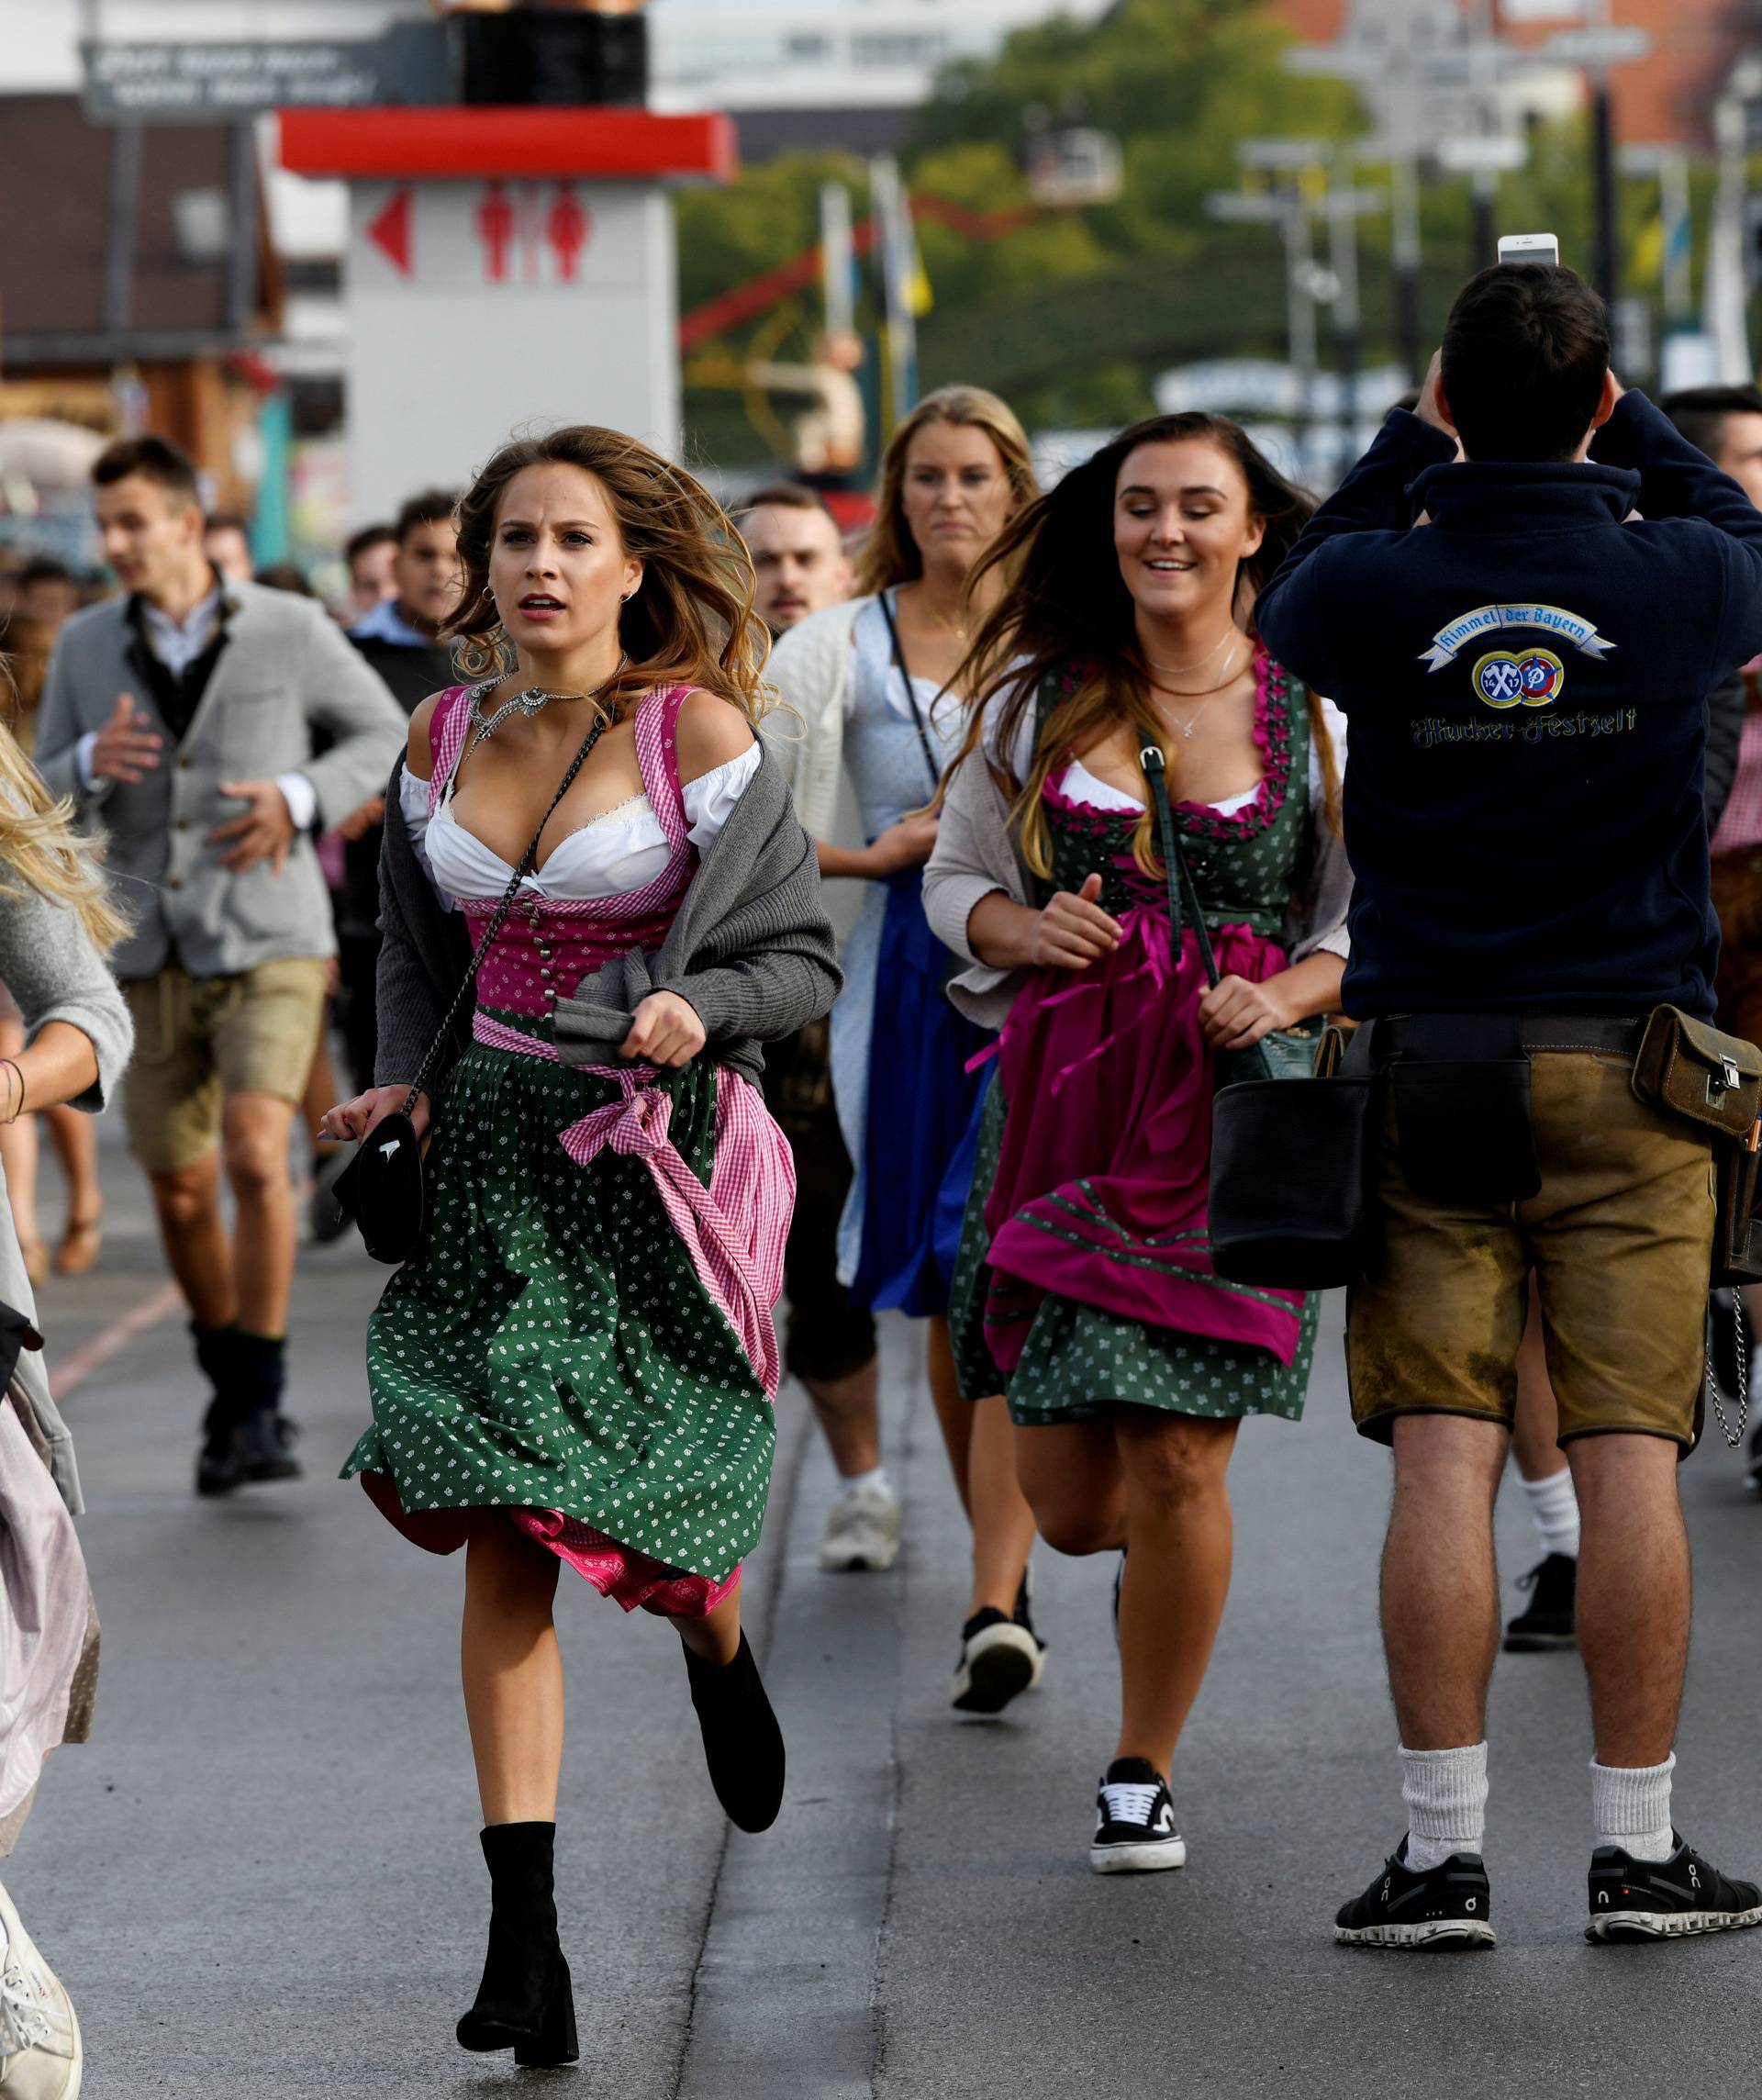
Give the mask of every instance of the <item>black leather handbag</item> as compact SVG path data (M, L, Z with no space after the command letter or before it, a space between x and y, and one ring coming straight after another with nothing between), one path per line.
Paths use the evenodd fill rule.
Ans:
M1362 1047L1346 1056L1341 1033L1320 1019L1296 1029L1274 1031L1247 1051L1219 1054L1207 1215L1210 1254L1215 1271L1229 1281L1286 1289L1331 1289L1352 1281L1364 1268L1371 1214L1366 1182L1373 1091L1368 1031ZM1140 758L1156 810L1169 885L1172 937L1178 949L1184 903L1210 986L1221 977L1167 799L1163 752L1146 739Z
M428 1224L429 1191L423 1141L418 1137L409 1110L419 1097L433 1102L431 1082L464 1002L473 994L480 965L514 907L522 883L532 869L545 828L605 729L605 718L597 716L564 776L492 917L407 1095L405 1108L382 1118L361 1142L354 1158L334 1186L335 1200L353 1216L368 1256L389 1266L400 1266L417 1254L424 1241Z

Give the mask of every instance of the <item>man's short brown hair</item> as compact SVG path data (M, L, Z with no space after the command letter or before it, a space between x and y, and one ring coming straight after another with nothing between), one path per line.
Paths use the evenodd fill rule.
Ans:
M459 491L430 488L409 497L400 508L391 534L400 548L418 527L453 522L459 498Z
M139 475L157 485L182 506L198 505L201 499L197 475L193 463L180 448L164 439L150 433L113 440L101 452L91 469L91 479L95 487L110 486L132 475Z
M1762 415L1762 391L1751 385L1725 385L1680 389L1663 397L1658 405L1684 439L1712 458L1717 458L1724 443L1725 424L1734 415Z
M817 491L800 483L779 481L763 486L741 504L737 515L743 517L761 508L773 507L803 510L816 510L831 519L831 513L822 496Z
M1568 460L1577 452L1596 413L1610 360L1610 340L1604 303L1575 273L1561 266L1506 263L1484 269L1463 288L1451 309L1442 344L1442 381L1451 419L1470 461L1545 462Z

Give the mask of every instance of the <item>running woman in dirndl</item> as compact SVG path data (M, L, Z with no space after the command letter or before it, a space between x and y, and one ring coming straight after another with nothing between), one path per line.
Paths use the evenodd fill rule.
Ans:
M1253 596L1299 531L1311 506L1226 419L1180 414L1137 425L1076 468L1004 531L987 559L1013 580L976 642L970 688L994 697L974 709L925 879L926 910L939 938L972 960L950 993L971 1019L1003 1026L953 1286L953 1326L964 1391L1008 1394L1020 1481L1046 1542L1066 1554L1124 1553L1116 1600L1122 1689L1121 1730L1099 1786L1091 1864L1101 1873L1178 1867L1186 1860L1168 1786L1173 1751L1205 1671L1228 1589L1232 1533L1225 1471L1243 1417L1300 1415L1317 1320L1312 1298L1228 1285L1210 1268L1205 1220L1216 1057L1337 1005L1350 881L1337 827L1339 719L1268 657L1252 634ZM1184 846L1222 976L1210 989L1192 928L1172 944L1168 889L1139 754L1146 739L1161 751Z
M759 1095L760 1039L789 1033L827 1010L839 984L810 843L795 821L780 775L753 735L766 636L752 614L752 569L737 535L699 484L633 439L580 426L503 448L461 501L462 652L514 667L422 703L387 799L377 1087L325 1117L326 1135L357 1136L400 1105L463 971L465 928L481 953L471 1031L433 1109L430 1225L421 1250L390 1282L368 1330L373 1424L348 1461L385 1515L419 1546L467 1552L462 1665L494 1895L488 1952L477 2001L458 2025L462 2045L548 2064L576 2054L569 1976L558 1938L552 1869L564 1703L552 1601L565 1565L623 1606L668 1616L678 1630L716 1793L742 1828L766 1828L782 1801L784 1745L740 1623L740 1570L765 1509L778 1363L772 1317L794 1184L788 1149ZM484 940L545 811L586 746L494 940Z

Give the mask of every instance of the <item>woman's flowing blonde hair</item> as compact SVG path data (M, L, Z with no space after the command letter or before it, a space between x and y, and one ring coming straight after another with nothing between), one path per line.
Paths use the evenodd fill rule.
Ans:
M769 648L768 631L753 612L754 569L744 541L715 499L695 477L636 439L605 427L580 425L508 442L481 469L458 506L456 525L464 586L459 609L443 632L457 644L457 664L467 677L482 677L511 663L489 584L489 564L500 504L511 480L530 465L571 464L595 475L608 491L625 553L643 563L642 583L622 610L619 639L629 661L598 697L603 713L662 686L686 685L717 693L756 723L771 703L760 676Z
M117 905L91 839L76 830L72 802L54 799L23 751L9 724L0 719L0 898L20 896L27 888L72 912L99 954L107 955L129 933L130 924Z
M913 438L925 428L940 423L979 429L987 434L996 449L1010 489L1013 515L1038 495L1028 440L1014 412L996 395L974 385L950 385L927 395L894 430L883 456L875 521L858 556L855 588L858 595L872 595L920 577L923 570L922 556L905 520L904 492L907 456Z
M1278 566L1315 508L1313 497L1281 475L1233 420L1195 411L1154 418L1129 428L1012 519L976 566L969 591L993 568L1008 579L1003 596L981 626L957 678L970 698L967 728L955 765L976 751L1011 752L1049 674L1065 679L1065 689L1040 729L1026 779L1004 778L1025 862L1040 877L1051 873L1051 843L1043 792L1050 774L1105 725L1122 720L1162 749L1171 798L1180 797L1178 756L1148 698L1149 673L1136 637L1133 601L1120 572L1112 534L1116 483L1126 456L1142 444L1201 440L1216 446L1238 467L1247 486L1249 512L1265 527L1260 548L1241 562L1237 585L1238 617L1253 636L1253 599ZM1310 730L1323 783L1323 820L1337 835L1341 821L1333 741L1317 695L1309 695ZM1162 877L1152 811L1147 808L1134 832L1134 859L1146 876ZM999 695L996 721L987 721L987 701Z

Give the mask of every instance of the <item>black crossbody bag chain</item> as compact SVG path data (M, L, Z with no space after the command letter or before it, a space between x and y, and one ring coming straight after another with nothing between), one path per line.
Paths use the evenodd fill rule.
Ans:
M431 1083L465 1000L473 995L480 966L516 904L521 886L533 868L544 830L608 725L598 715L570 765L489 922L409 1089L403 1109L383 1118L366 1137L333 1190L338 1201L353 1215L370 1257L391 1266L399 1266L418 1252L427 1228L428 1195L423 1149L409 1112L419 1096L432 1100Z

